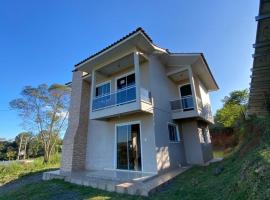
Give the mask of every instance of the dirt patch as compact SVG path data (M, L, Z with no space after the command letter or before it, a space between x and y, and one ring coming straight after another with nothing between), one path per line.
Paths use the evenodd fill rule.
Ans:
M249 125L248 127L247 125L247 129L248 133L243 137L247 137L243 139L242 138L243 144L241 145L243 145L239 152L239 156L242 157L255 148L260 144L262 138L263 132L259 127Z

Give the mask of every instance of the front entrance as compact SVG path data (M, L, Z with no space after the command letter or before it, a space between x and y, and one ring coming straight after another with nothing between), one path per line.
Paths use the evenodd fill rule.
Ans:
M137 124L117 125L116 130L116 134L117 154L117 169L119 169L141 171L141 154L140 133L140 124L135 123Z

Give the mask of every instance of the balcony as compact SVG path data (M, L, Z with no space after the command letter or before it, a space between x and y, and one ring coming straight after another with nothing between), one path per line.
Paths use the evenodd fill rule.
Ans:
M188 95L190 96L186 96L175 100L173 100L170 102L171 106L171 110L174 111L184 112L187 111L194 110L194 104L193 97L192 95Z
M211 112L211 108L209 104L204 106L203 107L202 100L198 97L196 97L197 106L195 104L194 99L192 95L188 95L190 96L187 96L170 101L171 108L172 112L172 118L175 119L181 119L186 118L199 117L212 123L213 121L212 113Z
M143 88L140 89L140 98L136 98L136 87L137 86L133 85L123 89L101 96L94 98L92 102L92 110L91 119L99 119L112 117L119 114L124 115L122 114L129 113L139 111L143 111L147 112L152 113L152 103L151 94L147 89ZM137 99L138 101L140 103L137 103Z

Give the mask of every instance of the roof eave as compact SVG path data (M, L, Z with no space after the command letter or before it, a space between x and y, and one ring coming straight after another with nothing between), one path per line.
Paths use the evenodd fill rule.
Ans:
M209 91L214 91L219 90L219 87L211 71L209 66L203 53L200 53L200 55L202 58L202 59L206 66L208 71L209 71L210 76L211 76L213 81L214 81L216 87L217 88Z
M154 49L164 52L166 52L166 50L159 47L155 45L154 45L152 40L140 26L139 28L125 36L119 40L115 42L98 52L92 55L80 62L75 65L75 68L78 69L82 66L91 61L103 55L120 45L124 43L138 35L141 34L145 39Z

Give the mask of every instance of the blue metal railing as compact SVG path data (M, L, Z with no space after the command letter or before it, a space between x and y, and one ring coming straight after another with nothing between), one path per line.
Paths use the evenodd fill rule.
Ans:
M194 105L193 96L185 96L180 99L174 100L170 102L171 104L171 109L174 110L178 110L185 111L194 109Z
M97 97L93 99L92 110L94 111L118 105L120 105L136 101L136 86L132 86L125 88L126 89L119 90L116 92Z

